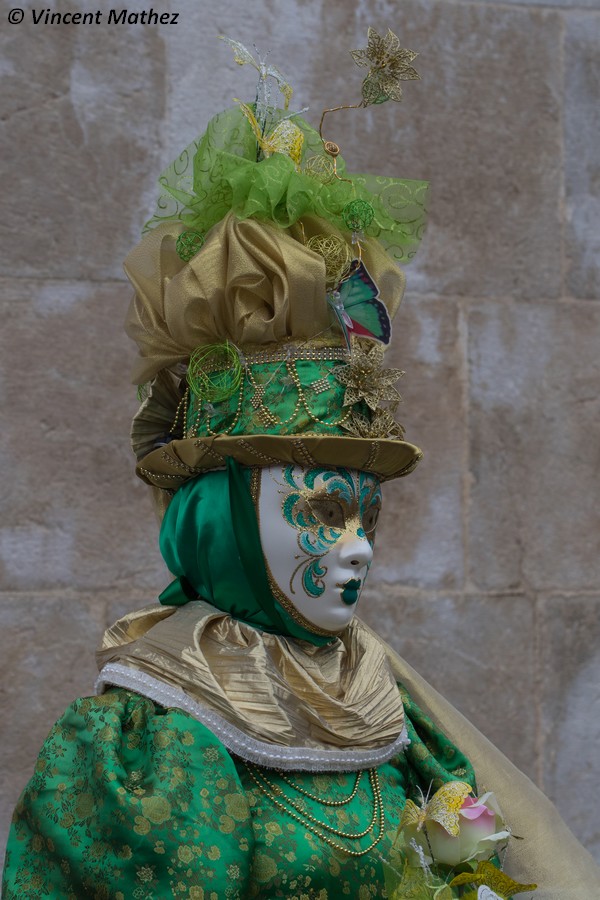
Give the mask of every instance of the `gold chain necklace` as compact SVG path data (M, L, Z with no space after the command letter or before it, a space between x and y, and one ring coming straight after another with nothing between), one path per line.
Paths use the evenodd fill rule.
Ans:
M360 857L370 852L382 839L385 825L385 818L381 793L377 770L373 769L367 770L374 798L373 813L369 827L360 833L353 833L345 832L317 819L309 813L300 810L297 804L290 798L276 785L270 782L264 775L264 770L252 767L248 763L244 763L249 774L261 791L282 811L289 815L312 832L323 841L335 849L354 857ZM373 831L373 840L367 848L360 850L352 850L336 841L323 832L323 828L341 837L351 840L358 840ZM317 802L321 802L319 798L306 794ZM359 772L356 788L358 790L358 782L363 772ZM280 800L284 796L289 806ZM378 834L374 835L377 826Z
M342 800L330 800L324 799L313 794L294 782L283 771L277 770L278 776L297 792L305 796L326 807L340 807L346 805L352 801L356 795L363 772L359 770L356 774L356 780L351 794L346 798ZM277 793L282 793L281 789L277 788Z

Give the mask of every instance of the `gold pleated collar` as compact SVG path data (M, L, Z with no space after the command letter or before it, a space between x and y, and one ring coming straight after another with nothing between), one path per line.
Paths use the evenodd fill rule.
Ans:
M97 657L99 666L98 693L110 684L134 690L162 705L184 709L208 727L232 753L257 764L282 769L333 771L349 771L380 765L402 750L407 741L401 699L381 642L356 617L341 637L322 647L286 637L265 633L220 611L202 600L179 607L152 606L126 616L106 631Z

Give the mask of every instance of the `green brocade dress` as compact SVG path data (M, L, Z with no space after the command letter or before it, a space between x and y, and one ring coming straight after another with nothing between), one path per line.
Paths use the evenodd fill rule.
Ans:
M162 707L130 690L112 689L103 695L76 700L52 729L39 755L35 771L15 810L7 851L3 898L92 898L96 900L141 900L297 897L329 900L342 896L365 898L386 896L381 858L398 863L392 846L406 797L457 778L476 786L470 764L401 689L410 744L404 753L377 769L386 820L382 838L368 854L353 857L331 846L269 798L268 794L257 785L245 763L228 752L213 733L183 710ZM352 834L367 829L373 815L374 797L367 773L361 773L355 797L346 805L325 807L293 789L273 770L264 770L267 779L303 805L306 814ZM331 801L350 797L357 774L293 772L286 776L308 793ZM367 847L373 842L372 834L351 842L328 831L333 841L355 849Z

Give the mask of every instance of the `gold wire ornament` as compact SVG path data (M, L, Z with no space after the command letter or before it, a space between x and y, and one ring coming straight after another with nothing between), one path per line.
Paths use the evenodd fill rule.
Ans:
M351 362L346 365L337 367L334 373L334 378L345 387L343 406L352 406L361 401L365 402L372 412L375 412L382 403L389 403L392 410L396 409L401 399L400 394L393 385L405 374L402 370L393 368L383 368L384 349L377 343L373 343L371 347L365 348L357 343L353 347Z
M331 183L335 177L335 168L334 161L330 156L324 155L315 155L308 158L305 162L302 169L303 173L312 177L324 184Z
M359 438L375 440L380 439L397 438L402 439L404 435L404 429L401 423L397 422L389 411L385 409L379 408L372 413L370 418L353 410L347 421L343 422L341 426L352 435Z
M400 102L402 97L401 81L420 79L419 75L411 64L418 54L410 49L400 47L399 39L389 28L384 38L369 26L367 48L350 51L353 60L359 67L368 67L369 71L362 85L363 106L378 104L389 100Z
M221 344L208 345L197 348L191 355L188 368L187 379L190 388L195 397L202 402L211 403L217 403L226 400L238 391L243 377L242 365L239 352L235 346L227 341Z
M332 286L337 285L349 269L352 262L352 253L346 241L335 235L318 234L310 238L306 243L307 248L323 257L325 263L326 279L326 286Z
M373 28L368 27L367 48L349 51L353 59L359 67L368 67L369 70L361 85L361 101L354 104L347 104L325 109L322 113L319 126L319 134L323 142L325 152L335 158L340 152L340 148L335 142L326 140L323 136L324 119L328 113L345 109L357 109L391 100L400 103L402 96L401 81L419 79L419 75L411 64L418 54L408 48L401 48L399 39L389 28L386 35L382 37ZM335 169L335 176L342 180Z

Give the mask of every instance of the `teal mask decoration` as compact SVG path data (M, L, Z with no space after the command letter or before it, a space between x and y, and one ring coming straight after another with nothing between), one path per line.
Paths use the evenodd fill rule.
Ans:
M295 572L302 572L302 586L308 596L319 597L324 591L323 578L327 570L323 567L322 560L343 534L349 530L373 544L374 536L374 526L367 537L362 518L368 519L381 506L381 491L377 479L365 472L358 472L358 485L348 470L342 467L330 470L320 468L302 469L289 465L283 471L283 481L290 489L282 505L284 520L298 531L298 547L307 559L304 566L300 565ZM329 496L307 503L305 497L307 492L314 492L316 480L320 477Z
M251 469L241 467L231 458L226 469L201 475L179 488L166 511L162 524L159 543L164 560L175 579L158 598L165 605L182 605L192 600L201 598L230 615L262 630L304 640L318 646L328 643L332 638L314 634L296 623L274 598L269 586L260 539L255 509L250 491Z

